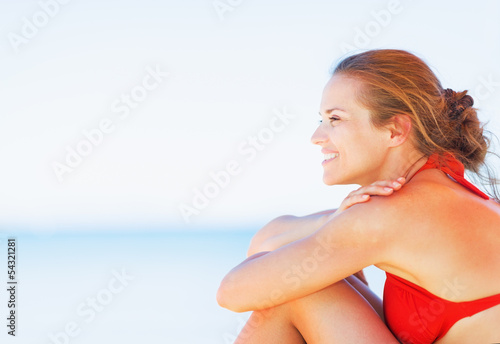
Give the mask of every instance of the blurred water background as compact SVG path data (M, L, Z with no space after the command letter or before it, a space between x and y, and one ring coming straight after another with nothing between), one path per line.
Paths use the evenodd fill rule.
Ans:
M228 271L246 258L248 244L253 234L252 230L191 232L175 231L163 233L149 232L145 228L140 231L124 233L97 231L90 233L55 233L51 235L39 235L21 232L13 233L17 242L17 290L18 306L17 317L18 325L15 339L2 332L2 343L95 343L126 343L149 342L153 343L220 344L232 343L250 313L234 313L218 306L215 297L219 283ZM370 283L374 289L380 293L384 277L376 268L365 271ZM7 236L1 235L0 240L0 266L6 266ZM6 319L8 294L3 287L0 296L0 314Z

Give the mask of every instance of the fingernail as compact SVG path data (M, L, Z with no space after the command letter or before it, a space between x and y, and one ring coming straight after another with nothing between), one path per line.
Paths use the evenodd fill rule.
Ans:
M368 199L369 197L369 195L363 195L362 198L364 199Z
M393 186L396 187L402 186L401 185L401 184L397 182L393 182Z
M405 178L403 177L401 177L397 179L399 182L404 182L405 180Z
M387 187L385 187L384 190L387 191L391 191L394 189Z

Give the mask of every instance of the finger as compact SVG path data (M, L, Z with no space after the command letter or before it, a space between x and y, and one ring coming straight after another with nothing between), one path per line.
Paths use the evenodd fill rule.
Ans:
M351 197L346 198L341 204L339 208L339 209L344 210L350 207L355 204L367 202L370 198L370 195L365 194L361 194L359 195L355 195Z
M369 185L361 187L359 189L352 191L344 201L340 205L339 209L344 210L355 204L365 202L369 200L371 195L377 195L386 196L390 195L395 191L400 189L405 181L405 177L401 177L396 180L377 181Z
M405 182L405 178L403 177L401 177L395 180L389 180L377 181L369 185L381 186L385 186L390 187L395 189L399 189L404 183ZM357 190L364 188L362 187Z
M388 186L392 184L395 180L381 180L374 182L369 185L382 186ZM359 189L363 188L363 187L359 188ZM363 186L365 187L367 186Z
M379 185L368 185L350 193L348 197L354 197L360 195L368 194L369 195L386 195L390 194L395 190L397 190L401 187L395 187Z
M395 180L390 180L378 181L371 184L367 186L364 186L354 191L354 194L358 193L369 192L371 192L368 190L376 190L372 187L386 187L391 188L395 190L399 190L402 186L406 180L402 177Z

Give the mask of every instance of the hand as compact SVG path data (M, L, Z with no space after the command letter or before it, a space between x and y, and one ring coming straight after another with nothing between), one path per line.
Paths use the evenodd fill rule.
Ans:
M363 186L352 192L344 199L338 209L334 213L329 216L329 220L333 218L339 214L343 211L354 205L359 203L363 203L369 201L370 197L375 195L380 196L388 196L392 194L401 188L405 181L405 177L401 177L396 180L392 180L378 181L366 186Z

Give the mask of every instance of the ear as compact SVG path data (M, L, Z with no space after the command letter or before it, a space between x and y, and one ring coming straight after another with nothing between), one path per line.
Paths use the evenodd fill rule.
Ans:
M391 136L387 138L390 140L390 146L395 147L400 145L404 143L408 138L411 132L412 124L411 119L408 115L402 114L398 114L393 117L390 122L386 127L389 131L390 135Z

